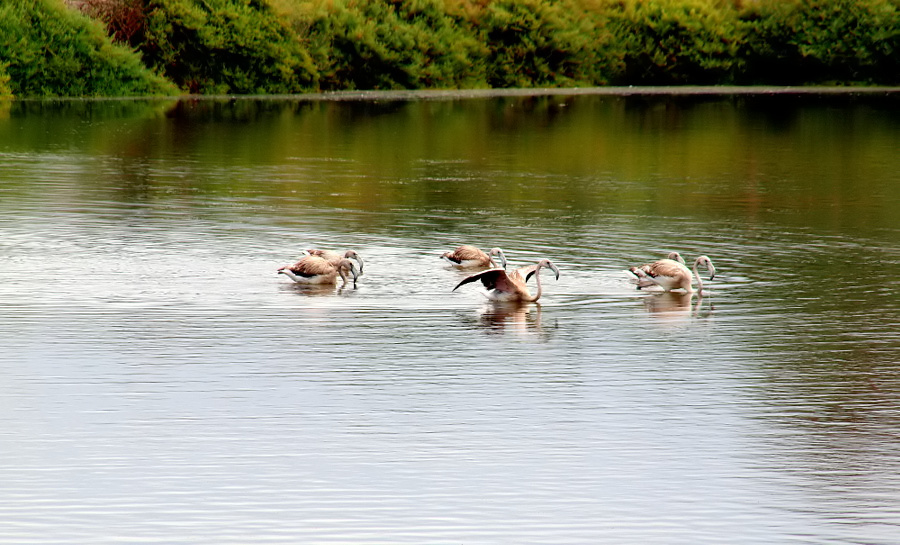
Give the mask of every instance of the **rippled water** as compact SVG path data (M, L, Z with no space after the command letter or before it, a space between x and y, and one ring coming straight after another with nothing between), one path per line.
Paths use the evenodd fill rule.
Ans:
M892 544L900 533L900 223L900 112L896 96L619 97L599 96L350 101L20 102L8 107L0 127L0 543L767 543ZM541 304L513 307L489 304L474 283L450 292L465 274L447 268L437 256L460 243L502 247L515 266L548 256L562 269L558 282L546 274ZM635 291L621 271L673 251L711 256L719 272L703 298ZM274 272L308 247L354 248L366 259L357 288L304 290Z

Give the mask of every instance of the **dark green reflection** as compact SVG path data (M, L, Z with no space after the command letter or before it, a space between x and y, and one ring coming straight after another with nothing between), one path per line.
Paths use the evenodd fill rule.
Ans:
M892 210L900 200L900 153L900 110L893 96L671 96L667 97L553 96L427 101L388 100L374 101L229 100L14 102L0 125L0 148L4 153L65 152L103 159L103 169L83 181L93 187L138 187L134 194L197 192L243 198L264 195L359 211L478 209L527 216L590 216L599 213L708 217L752 222L775 217L789 224L868 232L893 225Z

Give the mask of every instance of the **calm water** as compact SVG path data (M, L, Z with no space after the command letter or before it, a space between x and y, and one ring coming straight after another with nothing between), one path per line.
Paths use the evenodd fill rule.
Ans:
M897 544L900 525L900 96L885 97L753 96L659 97L573 96L351 101L22 102L0 112L0 543L701 544ZM464 274L444 267L437 255L462 243L502 247L515 266L548 256L562 269L558 282L547 274L541 303L514 309L489 305L474 283L450 292ZM704 298L636 292L621 271L673 251L711 257L719 272ZM356 249L367 263L356 289L302 290L274 272L309 247Z

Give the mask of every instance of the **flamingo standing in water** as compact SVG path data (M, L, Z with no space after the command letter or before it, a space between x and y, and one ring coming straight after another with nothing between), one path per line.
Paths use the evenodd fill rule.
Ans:
M501 263L501 268L505 269L507 261L503 252L500 248L492 248L487 254L475 246L467 245L462 245L450 252L446 252L440 256L451 263L454 267L462 269L485 267L496 267L496 263L492 260L495 255Z
M682 256L677 252L674 251L669 253L665 259L653 263L649 263L636 267L636 268L645 274L642 276L637 276L641 274L632 272L634 276L631 281L636 284L638 289L657 285L654 281L646 276L655 265L664 262L672 261L685 266L685 262ZM633 267L628 270L635 269Z
M693 293L692 278L692 271L685 265L671 259L665 259L638 267L632 267L628 270L633 277L631 281L637 285L638 289L651 285L658 285L666 292L677 289L682 289L687 293ZM709 280L713 279L716 271L709 257L704 255L698 257L693 264L693 275L696 279L698 286L697 291L702 294L703 284L697 268L702 265L706 267L710 275Z
M352 259L356 260L359 266L359 275L363 274L364 263L363 260L355 250L348 250L342 255L337 252L329 250L313 249L308 249L304 252L309 255L320 257L326 260L334 266L338 266L343 259Z
M508 273L503 269L491 269L468 277L461 281L452 291L465 284L479 280L487 290L488 298L495 301L520 302L536 302L542 295L542 286L540 278L540 270L545 267L554 271L557 280L559 276L559 270L549 259L542 259L535 264L519 268ZM528 289L526 282L534 274L538 288L533 296Z
M336 266L324 258L314 255L306 255L292 265L288 265L278 269L278 274L284 274L298 284L335 284L339 275L345 284L349 283L348 279L352 274L354 286L359 275L356 265L348 259L342 258Z

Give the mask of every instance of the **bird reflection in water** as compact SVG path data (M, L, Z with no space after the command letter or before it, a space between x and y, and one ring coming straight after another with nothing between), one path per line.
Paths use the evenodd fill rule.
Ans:
M281 285L281 289L295 293L299 295L311 297L317 297L349 295L355 291L356 287L353 283L344 284L336 288L335 284L315 284L285 283Z
M650 315L664 323L677 324L695 318L704 316L712 310L711 301L707 306L707 310L701 313L704 297L698 293L661 292L652 294L642 298L643 304Z
M535 336L546 340L549 334L553 332L557 326L555 322L551 325L546 324L542 318L542 309L539 303L489 301L476 311L476 316L466 315L465 321L476 325L488 334L499 334L512 333L520 335Z

